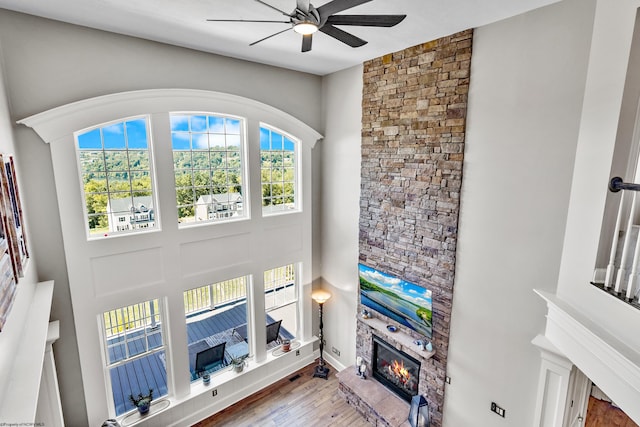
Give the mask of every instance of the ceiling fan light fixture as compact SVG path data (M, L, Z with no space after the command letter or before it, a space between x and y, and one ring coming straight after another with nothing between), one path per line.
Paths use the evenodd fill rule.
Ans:
M305 22L300 22L294 25L293 30L297 33L304 35L309 35L314 33L318 31L318 26L312 22L304 21Z

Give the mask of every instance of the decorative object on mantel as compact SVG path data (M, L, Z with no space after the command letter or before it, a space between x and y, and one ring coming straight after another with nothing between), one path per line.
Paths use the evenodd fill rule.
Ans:
M415 344L423 351L429 351L429 352L433 351L433 346L431 341L419 340L415 340L414 343Z
M312 293L312 299L318 303L319 307L319 348L320 352L319 363L316 367L313 376L321 378L328 379L329 369L325 364L323 357L323 345L324 347L323 338L323 306L326 301L330 299L331 295L328 291L322 290L317 290Z
M428 403L425 398L421 395L416 395L412 397L408 420L411 426L412 427L430 427L430 420L429 407Z
M389 318L401 325L411 329L430 339L433 333L432 320L432 292L425 288L359 263L360 301L362 305L372 309Z
M411 336L403 330L399 330L394 333L388 331L386 327L387 326L386 322L381 319L373 316L371 319L365 320L358 319L358 321L377 332L382 336L386 336L388 339L393 341L406 348L414 351L418 350L416 342L416 338ZM436 352L432 345L431 351L426 348L423 351L420 346L420 357L423 359L428 359L434 356ZM426 339L422 338L420 341L427 342Z
M153 399L153 389L149 389L149 393L147 395L143 395L140 392L136 398L131 394L129 395L129 399L138 410L140 415L144 415L148 413Z
M398 328L396 326L392 325L387 325L387 330L391 332L397 332Z
M364 319L368 319L372 317L370 312L368 310L364 309L361 312L361 317Z

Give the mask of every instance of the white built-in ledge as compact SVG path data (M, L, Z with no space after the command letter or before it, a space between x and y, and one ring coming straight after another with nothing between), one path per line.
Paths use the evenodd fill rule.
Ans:
M407 348L410 348L419 354L424 360L429 359L436 354L435 347L432 351L422 350L414 343L416 339L404 332L396 325L375 317L367 318L359 317L359 320L364 324L376 330L378 336L384 339L385 338L396 342ZM394 332L389 331L387 327L389 325L396 326L397 330Z
M54 284L53 280L37 284L29 310L27 318L28 320L24 327L21 340L16 352L13 366L6 389L4 401L0 403L0 420L8 425L15 423L31 424L35 422L39 391L42 376L45 348L49 331L49 321Z

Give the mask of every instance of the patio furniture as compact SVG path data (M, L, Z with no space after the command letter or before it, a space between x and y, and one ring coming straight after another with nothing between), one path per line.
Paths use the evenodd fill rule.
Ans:
M225 358L225 350L226 342L223 342L217 345L198 352L195 359L195 365L194 374L197 378L201 376L205 373L226 366L224 358Z

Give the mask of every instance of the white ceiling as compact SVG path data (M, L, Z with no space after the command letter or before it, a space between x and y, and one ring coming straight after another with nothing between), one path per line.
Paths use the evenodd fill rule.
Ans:
M301 53L301 36L290 30L253 46L249 44L286 28L288 24L206 22L206 19L288 20L285 16L254 0L0 0L0 7L61 21L194 49L321 75L327 74L356 65L370 59L394 52L469 28L474 28L531 10L560 0L376 0L344 11L340 14L408 14L404 21L392 28L342 27L347 31L370 42L361 48L352 48L322 33L314 34L312 52ZM264 0L282 11L292 12L296 5L296 0ZM330 0L311 0L318 8Z

